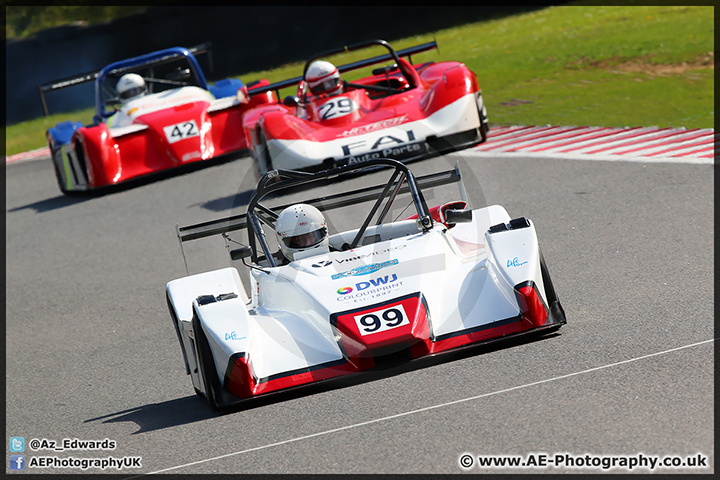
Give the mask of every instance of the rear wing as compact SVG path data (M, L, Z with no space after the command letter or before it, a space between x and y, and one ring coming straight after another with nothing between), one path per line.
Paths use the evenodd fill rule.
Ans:
M183 246L184 242L220 235L227 238L225 234L248 227L247 214L239 214L205 222L184 226L176 225L176 231L186 269L189 275L188 265ZM303 202L314 206L321 211L326 211L366 202L377 201L379 197L383 196L388 185L376 185L355 190L313 199L309 199ZM468 202L467 196L459 167L457 163L453 169L414 178L414 182L418 189L427 189L449 184L458 184L461 200ZM287 204L267 209L270 215L275 215L293 204ZM394 195L412 192L410 187L406 181ZM298 175L299 179L315 176L315 174ZM304 172L283 171L288 174L303 174ZM266 174L268 181L272 180L272 171Z
M86 83L94 81L102 69L59 79L37 86L43 110L44 115L48 116L49 112L45 96L46 93ZM211 73L213 69L213 65L211 49L212 45L210 41L191 47L190 46L187 50L194 55L207 54Z
M262 87L252 88L249 92L250 96L261 94L270 91L275 91L277 98L280 98L279 91L284 88L299 84L304 78L305 75L270 84ZM393 59L394 55L389 53L337 67L340 73L360 69L372 65L386 62ZM394 52L399 57L408 57L408 60L412 62L411 56L423 52L438 48L436 41L426 43ZM344 47L340 49L330 50L314 56L314 59L335 54L356 50L377 44L378 40Z
M291 189L312 183L316 180L326 180L344 177L348 172L371 171L385 167L396 167L388 183L312 199L304 201L321 211L325 211L371 201L375 202L352 244L360 238L360 233L366 229L371 219L379 211L380 203L388 199L377 222L380 223L398 194L409 193L415 205L423 230L432 229L432 223L423 194L422 189L457 183L461 200L468 202L458 162L452 170L415 177L405 164L392 159L374 159L354 166L348 165L321 172L311 173L288 170L273 170L265 174L260 180L257 190L248 204L247 213L182 227L176 224L176 231L187 274L190 275L183 243L192 240L221 235L229 247L227 233L247 228L249 246L253 261L258 261L257 242L271 265L275 266L260 223L268 224L268 218L276 220L278 213L293 204L282 205L270 208L257 203L262 199L279 190Z

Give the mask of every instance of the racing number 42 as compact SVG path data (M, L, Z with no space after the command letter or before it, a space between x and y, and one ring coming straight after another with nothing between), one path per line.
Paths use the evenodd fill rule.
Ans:
M380 332L406 325L410 323L406 313L402 305L397 305L389 308L365 313L354 317L361 335L366 335Z
M173 143L181 140L199 135L199 130L195 120L190 120L184 122L164 127L164 132L169 143Z

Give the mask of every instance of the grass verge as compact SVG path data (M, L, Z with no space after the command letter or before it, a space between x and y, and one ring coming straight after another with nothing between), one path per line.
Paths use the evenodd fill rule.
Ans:
M710 6L584 6L579 3L575 5L558 6L502 19L475 23L400 40L387 38L395 48L399 49L434 40L438 41L439 51L420 54L413 58L413 62L453 60L462 61L477 74L487 106L491 125L578 125L615 127L640 126L714 128L714 8ZM6 154L12 154L45 146L45 130L58 122L69 119L90 123L93 110L84 110L79 112L59 114L9 126L6 130ZM247 82L260 78L273 82L301 75L303 61L267 71L241 73L240 77ZM347 54L346 61L355 60L352 54Z

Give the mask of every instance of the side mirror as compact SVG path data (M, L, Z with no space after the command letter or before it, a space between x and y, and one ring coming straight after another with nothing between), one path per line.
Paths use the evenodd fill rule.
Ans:
M237 249L234 249L230 251L231 260L235 261L244 259L252 255L252 249L248 246L244 246Z
M398 69L398 65L397 64L393 64L388 66L376 68L372 70L372 74L375 75L380 75L387 74L394 71Z
M423 232L431 229L433 224L433 221L431 215L427 215L416 219L416 224L419 230L423 231Z
M472 222L472 210L461 210L449 209L444 211L445 220L446 220L445 224L468 223Z
M288 95L282 100L283 105L290 107L297 107L300 103L300 99L298 96L292 95Z
M174 81L186 79L191 77L191 72L189 68L181 69L179 67L179 69L168 74L166 78L170 80L176 80Z

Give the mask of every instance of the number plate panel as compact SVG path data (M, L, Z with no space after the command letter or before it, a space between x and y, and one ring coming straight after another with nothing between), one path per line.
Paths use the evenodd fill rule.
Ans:
M358 106L356 102L350 98L342 96L340 97L333 97L328 100L319 107L318 111L321 121L324 121L333 118L338 118L352 113L358 109Z
M171 144L184 139L199 136L199 128L194 120L187 121L172 125L167 126L163 128L167 141Z
M381 332L407 325L410 323L409 319L402 305L401 304L388 308L365 313L361 315L354 316L359 332L363 336Z

